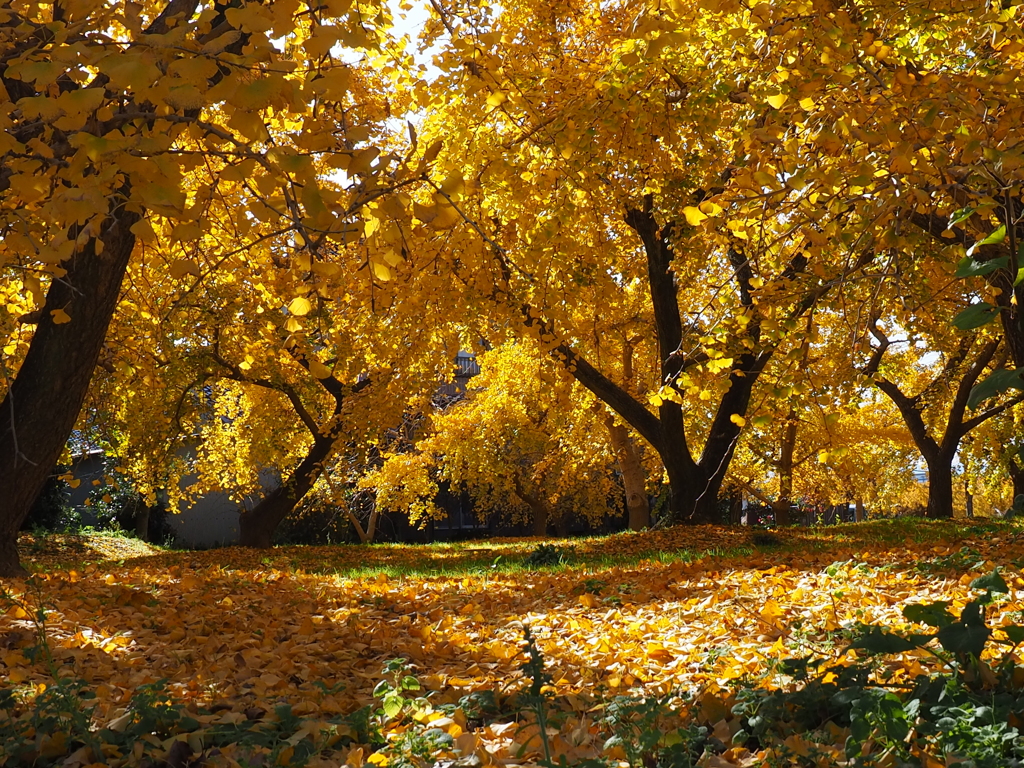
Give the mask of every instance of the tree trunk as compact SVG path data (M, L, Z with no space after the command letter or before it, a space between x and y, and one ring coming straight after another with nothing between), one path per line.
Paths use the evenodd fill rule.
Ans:
M628 529L634 531L643 530L651 525L650 508L646 493L646 476L636 444L631 438L627 429L624 425L616 423L613 417L609 414L606 419L611 443L623 478L628 516Z
M1013 484L1013 498L1014 502L1018 496L1024 495L1024 467L1017 463L1017 458L1018 452L1010 456L1008 460L1007 468ZM1014 503L1011 502L1011 509Z
M548 520L549 516L547 508L543 503L535 501L528 501L532 514L533 536L543 537L547 537Z
M303 460L284 483L270 492L251 510L242 510L239 515L239 542L241 546L264 549L272 546L273 535L277 527L294 509L298 503L312 487L321 473L334 445L334 438L321 438L314 441Z
M115 212L101 230L102 253L96 254L96 240L90 240L78 253L62 265L68 274L52 282L29 350L0 407L0 488L5 490L0 512L0 577L26 574L18 559L16 544L18 530L58 460L79 415L119 297L121 284L136 240L130 229L141 216L125 209L119 199L110 208ZM70 322L56 323L52 313L62 309L70 318Z
M677 456L663 457L671 491L671 510L674 522L686 524L716 524L721 522L717 507L718 495L725 472L720 472L714 477L707 477L701 467L681 460Z
M138 502L134 523L136 536L141 540L148 542L149 538L150 507L144 502Z
M948 519L953 517L953 489L952 458L941 454L927 462L929 477L928 502L925 516L932 519Z
M779 496L772 505L776 524L780 526L789 524L793 485L794 456L798 427L797 415L794 408L790 408L780 448L779 459L776 466L779 478Z
M730 525L741 525L743 522L743 502L741 494L735 493L729 497L729 521Z
M855 519L855 522L861 522L865 520L865 513L863 504L862 500L858 498L855 503L855 511L854 515Z

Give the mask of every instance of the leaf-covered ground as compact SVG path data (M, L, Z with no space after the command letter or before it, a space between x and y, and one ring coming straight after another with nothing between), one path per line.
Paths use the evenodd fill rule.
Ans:
M291 547L262 552L235 548L196 552L167 552L126 540L94 536L25 538L21 547L34 579L8 581L0 624L0 731L7 743L7 764L116 765L342 765L430 765L443 754L462 765L598 760L640 765L691 737L699 749L687 759L705 766L854 765L845 749L851 730L832 721L815 730L747 738L742 690L794 687L778 666L778 659L812 657L845 664L856 655L845 651L857 624L874 624L909 633L902 606L944 600L955 615L979 593L969 582L999 566L1009 591L986 609L989 626L1010 624L1024 607L1024 533L1012 523L966 525L906 520L764 534L740 528L689 528L549 543L553 547L537 558L538 540L502 540L443 546ZM886 658L886 681L896 688L943 666L926 647ZM527 695L538 670L524 676L524 625L530 628L551 677L541 704ZM916 745L908 735L919 766L952 765L948 756ZM666 706L653 714L621 707L661 696ZM885 733L872 735L862 753L884 757ZM60 711L77 706L88 722L80 728ZM660 733L643 753L643 729Z

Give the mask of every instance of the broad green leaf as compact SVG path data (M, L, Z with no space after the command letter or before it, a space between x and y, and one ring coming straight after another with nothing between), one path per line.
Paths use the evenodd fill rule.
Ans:
M972 388L968 401L968 407L973 410L977 408L983 401L1000 394L1011 388L1024 389L1024 380L1022 376L1024 368L1009 370L1000 370L993 373L981 382Z
M966 257L959 262L955 273L955 277L962 278L987 275L1001 268L1007 268L1009 263L1009 257L1005 256L993 260L981 262L970 257Z
M984 245L997 244L1002 243L1006 236L1006 229L1005 225L1001 225L986 237L982 240L978 241L968 249L967 256L971 256L979 248Z
M948 612L949 602L942 601L933 603L908 605L903 608L903 616L910 621L938 628L951 624L955 621L955 617Z
M1024 642L1024 626L1016 625L1008 625L997 628L1001 630L1006 634L1010 642L1016 645L1018 645Z
M990 573L972 580L969 586L973 589L986 590L990 592L1005 594L1009 592L1008 586L998 570L994 570Z
M983 625L970 625L958 622L941 628L937 634L939 642L946 651L958 654L968 654L976 657L980 656L991 633L990 629Z
M997 316L998 308L986 302L979 302L958 313L951 323L960 330L970 330L984 325L992 321Z
M877 627L869 627L867 632L849 646L847 650L860 649L872 654L891 654L900 653L912 650L926 644L932 637L916 635L909 637L889 633Z

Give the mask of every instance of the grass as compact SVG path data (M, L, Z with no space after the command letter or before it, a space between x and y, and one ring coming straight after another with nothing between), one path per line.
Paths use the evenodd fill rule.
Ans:
M93 531L50 535L26 534L19 540L23 560L31 570L42 572L55 568L81 569L90 564L116 563L139 566L169 566L183 559L198 564L232 568L243 562L251 566L356 579L383 576L389 578L453 578L492 575L512 576L535 571L568 571L583 574L648 562L666 565L714 559L729 560L758 554L780 563L795 552L825 556L837 548L869 551L911 544L918 546L964 540L963 551L937 553L917 564L920 572L933 572L971 565L971 537L983 539L994 534L1024 535L1021 522L982 520L931 521L919 518L896 518L815 528L785 528L766 535L761 530L742 527L700 527L549 540L533 537L419 544L392 544L308 546L292 545L261 551L225 547L198 551L176 551L142 542L119 532ZM543 540L564 554L560 562L538 566L527 563L528 558Z

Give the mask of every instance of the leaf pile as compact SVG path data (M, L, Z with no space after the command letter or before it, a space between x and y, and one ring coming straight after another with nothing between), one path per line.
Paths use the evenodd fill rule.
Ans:
M859 546L872 529L857 525L838 529L838 542L779 533L786 547L744 556L666 559L600 567L601 547L628 543L640 551L652 543L712 541L729 550L748 532L709 528L575 542L576 568L468 572L464 575L341 576L341 561L362 554L412 562L449 555L456 570L459 552L490 546L480 542L468 547L282 548L265 555L235 548L201 553L168 553L39 574L29 582L12 582L0 626L1 702L8 713L0 728L24 731L36 701L80 680L79 700L87 702L94 749L82 739L55 740L37 727L33 759L61 762L67 768L90 764L141 765L146 759L186 765L184 754L217 766L286 759L325 765L430 761L418 754L477 755L485 764L541 761L545 733L554 758L627 760L649 722L636 713L612 716L629 702L668 700L675 744L707 745L702 766L752 765L772 754L797 754L802 748L734 741L741 729L737 694L750 686L771 690L792 685L792 677L779 673L779 660L812 656L847 665L847 647L862 623L910 631L901 609L908 604L945 601L957 615L974 598L969 582L1000 565L1009 592L988 609L991 626L1009 623L1024 609L1024 539L1007 523L997 528L931 527L917 544ZM408 672L431 696L401 716L394 705L368 727L387 663L407 658ZM554 716L542 733L523 699L523 627L528 625L545 662L543 695ZM938 669L936 658L920 649L885 660L896 683ZM848 730L832 725L830 730L789 736L818 745L816 754L841 763ZM474 710L472 701L487 701L488 715ZM532 549L531 541L494 546ZM314 569L315 555L335 559ZM40 619L44 620L46 644L40 643ZM151 714L164 706L164 720Z

